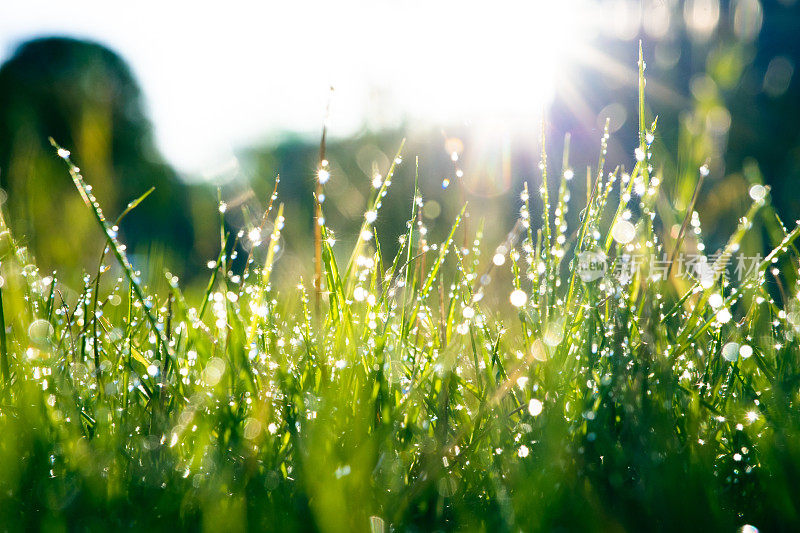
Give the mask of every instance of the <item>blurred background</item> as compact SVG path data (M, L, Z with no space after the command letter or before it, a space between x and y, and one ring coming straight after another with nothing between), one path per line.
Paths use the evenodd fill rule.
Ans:
M525 179L538 189L542 113L552 176L574 169L573 198L586 198L586 166L596 166L604 123L610 121L609 162L632 168L637 135L637 42L642 41L646 61L648 122L658 115L655 152L664 195L665 234L679 224L694 189L699 166L707 162L711 170L697 206L711 251L721 246L749 205L748 188L758 181L771 185L777 210L789 225L800 216L800 88L795 71L800 59L800 8L794 0L580 0L476 3L444 1L365 1L229 2L219 5L148 1L122 5L94 0L57 3L34 0L0 5L0 198L14 233L28 245L43 269L77 274L94 268L102 248L102 239L47 137L70 149L110 219L152 186L156 190L121 223L121 234L140 270L167 268L190 279L199 276L218 254L220 217L232 236L243 231L242 248L251 247L246 235L260 219L279 174L279 196L286 205L282 268L293 275L312 271L312 193L316 183L321 129L327 123L331 179L325 184L325 216L342 243L355 240L376 175L384 176L402 139L407 138L404 156L376 225L380 244L391 251L409 216L417 156L426 218L433 239L443 235L464 200L471 203L471 229L486 221L486 236L499 244L516 221L519 193ZM569 161L561 165L565 133L572 135ZM222 218L217 208L218 190L228 207ZM574 220L583 204L577 202L569 214Z

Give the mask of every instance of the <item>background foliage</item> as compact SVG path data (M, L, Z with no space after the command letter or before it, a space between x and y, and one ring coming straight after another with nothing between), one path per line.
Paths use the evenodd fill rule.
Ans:
M185 182L157 155L135 82L122 61L100 45L58 38L28 42L0 70L0 180L7 195L0 230L0 524L8 529L98 529L107 527L299 530L737 529L792 530L798 527L800 318L793 181L797 176L795 41L787 38L797 11L790 5L764 3L757 30L735 16L743 1L725 5L713 40L689 26L643 43L648 69L626 41L604 43L631 79L567 72L595 109L589 122L559 99L542 128L540 147L511 143L498 153L470 149L470 131L372 131L328 142L321 240L312 238L320 144L296 137L240 152L241 167L208 183ZM713 265L716 252L766 256L744 280L719 272L710 279L675 275L663 278L647 264L630 279L580 277L580 252L602 253L614 264L633 254L670 254L675 251L705 255ZM321 251L321 290L313 285L315 247ZM621 220L633 222L631 239L620 237Z

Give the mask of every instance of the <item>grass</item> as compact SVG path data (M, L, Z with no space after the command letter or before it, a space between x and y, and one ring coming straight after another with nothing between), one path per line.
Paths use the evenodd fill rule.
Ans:
M324 203L317 203L320 280L277 287L271 281L285 219L274 194L260 227L275 228L241 274L231 273L230 238L222 228L220 248L205 293L184 295L176 277L166 272L166 291L149 288L128 260L125 248L66 150L53 144L107 241L97 270L75 291L42 273L2 220L0 306L0 524L4 529L93 530L113 526L140 529L381 531L398 530L553 530L734 529L750 525L767 530L794 529L800 524L800 378L797 229L786 230L764 195L759 194L722 253L708 259L720 267L738 251L755 225L780 234L778 246L741 282L719 270L697 280L642 265L628 278L582 276L581 257L605 257L613 267L635 254L665 258L703 241L690 206L677 239L665 237L657 211L664 209L661 172L651 150L656 125L645 122L643 66L640 59L639 138L634 169L606 168L604 134L598 166L587 172L588 198L570 198L569 153L564 154L553 205L548 195L552 176L542 138L542 213L531 213L529 184L524 185L517 225L504 243L483 243L481 224L463 225L466 204L442 242L430 243L419 212L424 202L416 185L407 228L395 257L383 256L374 224L403 153L375 186L356 246L349 254L337 250L333 230L324 223ZM567 228L567 209L581 211L579 227Z

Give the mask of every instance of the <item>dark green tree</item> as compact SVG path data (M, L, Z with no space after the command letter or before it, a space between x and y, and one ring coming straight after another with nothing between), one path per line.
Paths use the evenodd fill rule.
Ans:
M124 60L102 45L68 38L44 38L23 43L10 60L0 68L0 182L7 196L6 214L17 237L24 236L41 265L69 272L96 260L96 250L90 249L80 254L85 242L99 242L94 238L86 240L93 228L79 197L48 141L52 137L71 150L110 218L116 217L132 199L155 187L150 197L126 217L121 225L122 237L134 253L147 253L153 245L170 252L178 268L193 246L193 233L185 187L156 150L150 123L145 115L141 90Z

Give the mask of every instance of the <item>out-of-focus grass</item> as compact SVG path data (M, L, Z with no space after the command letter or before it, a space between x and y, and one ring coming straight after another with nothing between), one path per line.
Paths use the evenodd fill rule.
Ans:
M409 165L399 152L386 175L376 179L357 245L340 254L332 227L321 226L322 290L318 296L309 280L297 279L297 287L271 284L284 223L280 199L270 202L271 233L222 234L206 292L183 295L176 277L165 272L168 290L153 292L128 261L114 222L108 221L66 149L56 149L107 241L107 250L80 290L70 292L51 276L43 275L3 222L0 351L0 524L9 529L99 529L113 524L122 527L348 531L352 530L733 529L749 524L766 529L789 529L799 524L800 420L796 235L778 221L762 188L725 250L732 255L757 225L780 235L780 245L739 283L720 273L697 281L660 276L651 263L640 266L630 278L581 276L579 257L588 252L618 265L632 254L662 257L687 241L702 242L698 222L665 245L656 208L662 174L650 151L656 125L645 121L643 69L640 62L639 141L634 169L607 168L603 157L588 174L590 198L570 197L571 170L567 153L557 173L542 155L542 184L522 194L518 225L502 244L482 242L482 223L464 224L465 206L443 242L430 242L419 211L425 203L417 191L409 203L409 222L395 257L382 255L375 226L396 165ZM229 242L236 238L249 238L264 253L253 254L243 276L230 272ZM543 213L532 213L528 203L535 189L542 196ZM581 210L579 227L566 227L566 210ZM500 269L508 272L509 287L490 280Z

